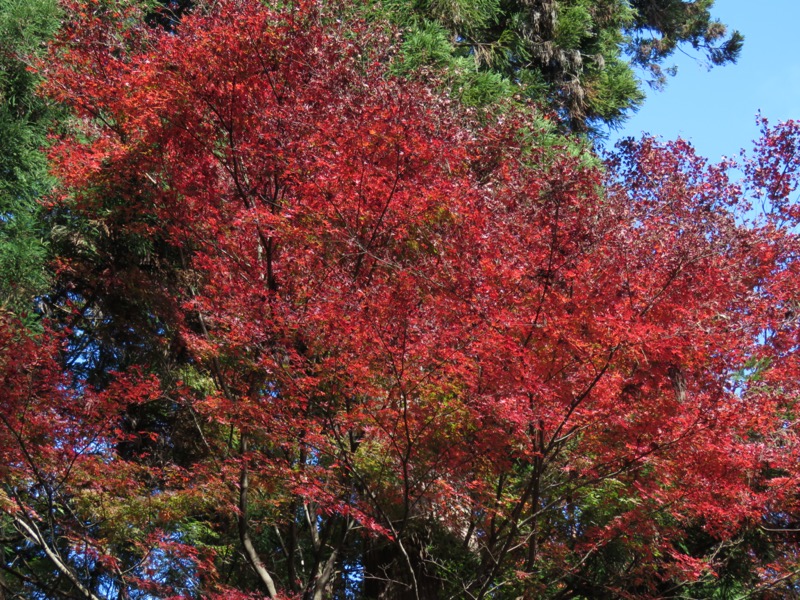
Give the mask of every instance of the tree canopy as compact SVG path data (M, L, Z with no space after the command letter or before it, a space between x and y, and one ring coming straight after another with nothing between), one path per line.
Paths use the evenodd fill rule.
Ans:
M628 140L602 162L547 125L548 117L527 106L461 103L445 92L451 72L405 73L396 60L411 38L367 16L311 0L269 6L255 0L220 0L182 14L178 24L129 1L69 0L49 54L36 63L43 97L69 111L47 150L57 187L44 203L49 225L67 233L54 239L49 311L37 336L9 311L0 311L0 597L49 598L518 599L791 597L795 590L800 489L795 407L798 395L798 204L800 124L762 124L762 140L742 163L709 164L684 141ZM730 181L735 166L746 179Z

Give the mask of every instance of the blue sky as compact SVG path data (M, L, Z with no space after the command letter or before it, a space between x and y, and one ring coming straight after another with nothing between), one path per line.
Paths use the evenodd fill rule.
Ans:
M692 142L699 153L715 161L724 155L735 156L740 148L747 147L758 134L755 117L758 110L773 123L791 118L800 119L800 46L797 33L800 20L800 0L716 0L712 14L730 27L741 31L745 37L745 44L737 64L714 68L709 71L702 63L702 55L690 48L684 51L700 60L693 59L678 51L664 66L678 65L678 74L669 80L664 92L647 90L648 96L640 110L627 121L621 130L610 134L610 143L624 136L639 136L643 131L669 139L681 137Z

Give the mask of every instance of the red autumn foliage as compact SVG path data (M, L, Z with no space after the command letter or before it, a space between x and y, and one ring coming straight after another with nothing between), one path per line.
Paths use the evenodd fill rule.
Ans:
M138 28L129 14L104 11L100 3L72 2L71 19L46 66L48 94L72 107L81 121L78 134L58 141L52 157L64 191L53 207L93 222L112 240L145 239L160 249L161 271L109 263L102 271L80 254L60 260L61 273L96 292L139 296L175 336L185 366L206 383L164 384L163 393L190 412L203 448L188 464L154 464L144 453L126 456L113 452L132 432L115 431L128 407L158 400L153 379L134 374L97 393L62 384L49 350L24 340L9 371L13 390L29 390L17 378L42 378L42 390L8 396L2 452L13 470L2 476L36 489L39 470L59 478L59 457L75 455L82 468L64 473L64 506L74 507L85 548L63 558L62 572L86 596L101 594L82 579L90 545L112 585L160 596L215 593L225 597L344 597L349 590L371 597L655 597L727 569L721 548L754 530L790 529L798 507L793 403L797 393L797 237L794 231L794 123L767 130L748 173L782 217L748 221L748 205L722 165L708 165L683 142L629 141L604 167L588 164L567 146L547 145L522 113L470 114L429 88L388 76L386 40L362 23L339 23L313 2L273 10L253 1L222 1L185 19L175 33ZM767 587L793 569L791 538L781 537L768 552L752 551L749 585ZM122 525L91 526L97 507L140 521L130 550ZM3 501L2 509L14 520L26 501ZM210 531L200 544L190 524ZM91 429L97 453L81 443ZM81 495L84 484L96 488L90 502ZM244 555L249 568L236 567L234 553ZM106 480L100 462L119 474ZM43 549L55 546L44 538L31 541Z

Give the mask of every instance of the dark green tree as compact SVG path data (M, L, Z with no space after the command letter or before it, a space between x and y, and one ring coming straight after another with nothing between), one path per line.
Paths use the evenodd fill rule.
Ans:
M454 90L467 104L480 104L504 96L517 94L541 102L555 111L564 125L576 132L592 131L602 124L617 125L644 100L644 91L635 69L643 69L652 86L661 87L674 69L663 67L664 63L680 45L689 45L698 51L711 66L736 61L744 38L738 31L728 32L727 27L711 16L713 0L686 2L679 0L474 0L382 0L381 5L392 20L405 28L405 69L411 73L422 66L445 67L450 71Z
M42 147L46 144L47 130L53 123L55 111L50 104L35 94L38 77L29 67L30 59L42 50L45 42L58 27L58 8L56 0L0 0L0 308L20 314L30 313L33 298L44 290L47 280L44 264L47 248L38 200L52 185Z

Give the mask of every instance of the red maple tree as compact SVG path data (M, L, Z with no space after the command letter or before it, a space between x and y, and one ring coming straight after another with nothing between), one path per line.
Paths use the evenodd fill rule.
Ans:
M23 339L15 362L2 363L13 389L25 389L18 377L42 377L42 392L4 396L4 484L3 511L79 593L90 598L105 593L171 595L266 593L270 597L543 597L659 597L728 572L732 548L751 532L781 530L768 551L750 551L746 586L777 586L791 572L797 488L793 406L796 395L797 210L787 197L795 189L797 128L791 123L764 131L764 141L746 170L756 188L764 188L771 213L753 221L742 189L728 180L727 165L706 165L685 142L627 141L604 167L544 139L524 113L510 108L500 114L464 111L430 87L388 77L389 40L366 23L338 21L313 1L272 10L254 1L225 1L186 17L175 32L146 29L127 12L96 2L69 2L70 19L45 68L47 94L73 107L77 133L58 140L52 158L63 189L53 208L92 225L109 258L78 252L60 258L60 276L71 284L73 303L129 295L157 323L155 339L176 364L159 382L142 364L99 393L61 383L50 348ZM153 460L160 432L140 429L125 414L151 402L184 411L197 449L188 457ZM60 482L46 518L33 512L43 480ZM132 242L149 244L145 257L130 263ZM71 536L83 540L83 549L58 549ZM139 331L121 312L112 319ZM64 452L81 468L64 466Z

